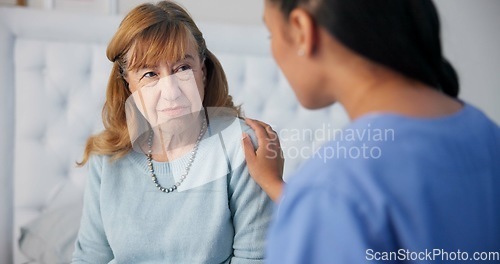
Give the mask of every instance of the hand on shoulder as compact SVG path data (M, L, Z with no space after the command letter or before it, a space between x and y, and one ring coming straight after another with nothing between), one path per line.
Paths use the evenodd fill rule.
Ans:
M243 143L246 160L249 171L252 177L270 197L273 201L277 202L281 194L284 183L282 179L283 175L284 159L279 140L276 132L272 130L271 126L261 121L245 118L246 123L254 130L257 137L258 146L256 151L248 134L244 133L243 138Z

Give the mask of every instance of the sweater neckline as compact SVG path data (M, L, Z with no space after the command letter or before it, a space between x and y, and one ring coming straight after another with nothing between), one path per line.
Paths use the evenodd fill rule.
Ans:
M191 155L191 150L180 157L176 159L164 162L152 160L153 166L156 174L161 175L173 173L183 173L189 162ZM139 152L135 150L130 150L132 151L128 154L128 158L142 170L149 171L148 160L145 153ZM201 157L200 153L203 153L207 147L206 140L208 132L207 134L206 132L200 141L198 148L197 154L194 162Z

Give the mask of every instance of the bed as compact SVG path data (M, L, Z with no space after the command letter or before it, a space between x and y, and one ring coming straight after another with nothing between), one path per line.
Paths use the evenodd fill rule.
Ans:
M67 263L70 257L79 222L87 168L77 168L75 162L81 158L85 140L89 135L102 129L100 116L107 80L111 65L105 56L106 45L123 17L88 14L66 13L18 8L0 8L0 132L0 263ZM292 91L270 56L267 32L262 26L218 24L200 21L199 26L204 34L209 48L219 57L226 71L231 93L238 104L242 104L246 116L261 119L272 124L275 129L284 132L283 150L288 157L285 169L286 176L316 149L327 137L318 137L305 132L299 141L290 137L291 132L322 130L326 132L340 128L349 121L340 105L316 111L308 111L299 106Z

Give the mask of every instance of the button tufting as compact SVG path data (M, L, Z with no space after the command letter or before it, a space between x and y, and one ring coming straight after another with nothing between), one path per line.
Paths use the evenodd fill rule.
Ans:
M47 129L45 128L43 129L41 129L38 134L34 137L35 141L39 143L41 145L45 145L47 137Z
M61 111L65 111L67 109L68 103L68 98L65 96L61 96L59 100L58 101L59 108Z

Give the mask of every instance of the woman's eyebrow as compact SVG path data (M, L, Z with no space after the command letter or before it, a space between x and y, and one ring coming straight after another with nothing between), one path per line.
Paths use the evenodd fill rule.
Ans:
M179 61L187 60L191 60L194 61L194 57L192 55L188 54L187 54L183 57L185 58L180 59Z
M154 70L158 68L159 67L155 65L155 66L147 64L141 66L136 69L137 72L147 70ZM188 60L195 61L194 56L190 55L191 54L186 54L185 56L173 64L181 63L180 62Z
M136 68L138 69L134 70L137 72L149 70L154 70L158 68L157 66L145 65L143 65Z

